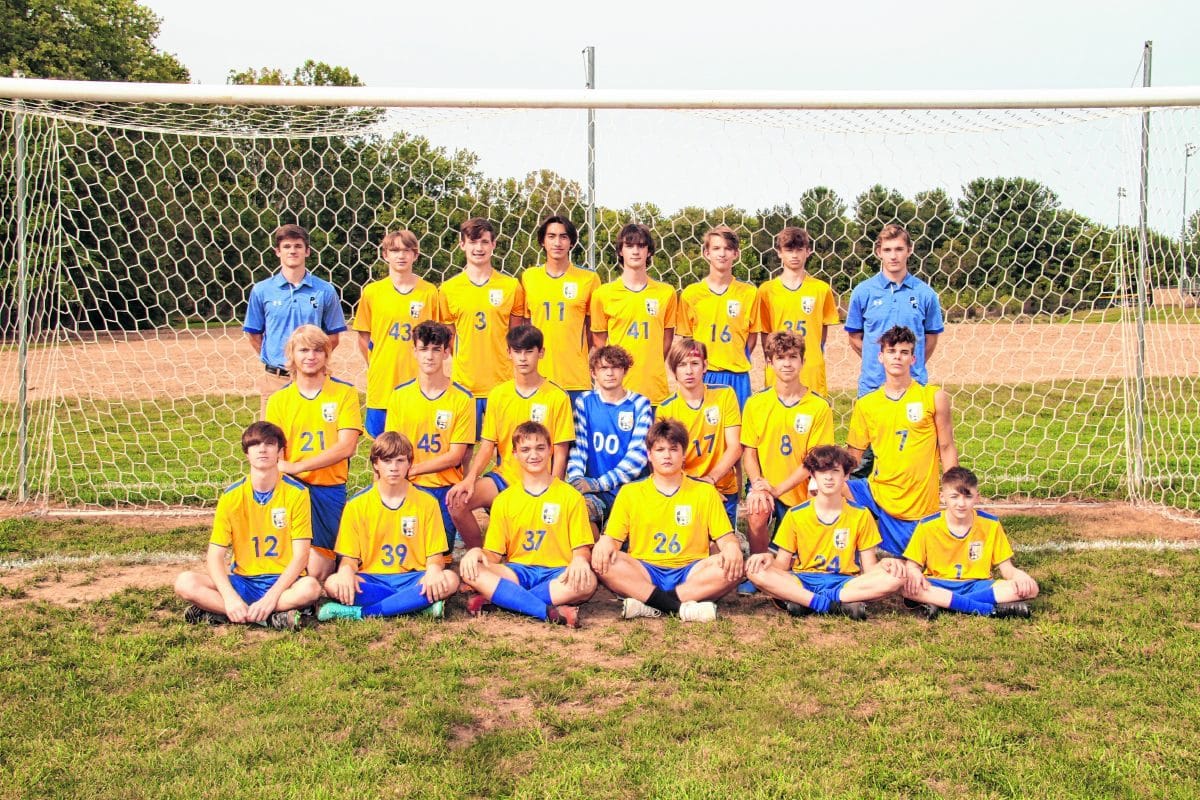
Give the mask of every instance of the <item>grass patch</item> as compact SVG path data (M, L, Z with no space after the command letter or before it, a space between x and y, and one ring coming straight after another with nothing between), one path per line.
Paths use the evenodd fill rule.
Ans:
M1116 307L1104 309L1094 310L1061 315L1039 315L1032 318L1035 323L1052 322L1056 324L1099 324L1132 322L1136 321L1136 310L1132 308L1124 309ZM1200 324L1200 309L1194 307L1188 308L1177 306L1156 306L1145 309L1145 322L1152 324Z
M116 525L109 521L66 518L13 518L0 521L0 560L18 558L32 559L53 556L86 556L99 553L118 555L154 552L193 552L200 558L211 532L211 524L200 524L157 531L134 526Z

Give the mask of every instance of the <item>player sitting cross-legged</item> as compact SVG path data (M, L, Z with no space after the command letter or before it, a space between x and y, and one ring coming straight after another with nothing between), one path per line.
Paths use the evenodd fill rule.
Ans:
M616 594L624 597L622 618L657 617L664 613L677 613L682 621L713 621L716 617L716 600L732 589L743 574L743 559L740 546L716 489L710 484L687 477L683 472L684 452L688 444L687 431L677 420L657 420L651 427L646 439L652 476L621 488L604 532L593 549L592 564L601 581ZM719 553L710 557L710 542L715 542ZM621 545L628 540L628 553L621 552Z
M370 461L375 479L374 485L356 494L346 505L335 547L340 560L338 570L326 580L325 590L334 601L322 605L318 611L319 621L408 614L428 609L431 616L443 617L445 600L460 586L458 576L442 567L442 553L448 548L437 500L412 486L406 477L413 457L413 444L401 434L387 430L377 438L370 449Z
M226 489L219 497L206 559L207 574L183 572L175 582L175 592L191 604L184 614L188 623L253 623L277 629L297 629L300 620L297 610L312 604L320 595L320 586L315 579L301 575L308 561L311 536L310 503L305 485L280 473L278 464L286 444L284 432L275 424L259 421L250 425L242 435L241 445L249 463L249 475ZM227 554L233 549L232 571L226 566Z
M999 518L978 508L978 479L969 469L956 466L946 471L942 478L942 494L945 510L920 520L904 553L907 575L904 592L906 598L926 605L925 614L931 620L940 608L972 614L1028 618L1031 614L1027 601L1037 596L1039 587L1033 578L1012 564L1013 551ZM992 568L998 569L1002 579L992 580Z
M887 569L878 564L874 551L881 539L869 511L846 500L843 495L847 477L857 462L848 452L834 445L823 445L810 450L803 461L816 483L817 496L787 511L775 536L776 554L760 553L749 557L746 566L747 577L760 589L785 603L787 611L796 616L814 612L825 614L841 613L857 620L867 619L866 601L875 600L900 590L905 572L895 559L886 560Z
M502 608L556 624L579 627L577 605L587 600L596 590L596 579L590 564L592 536L587 524L587 515L582 494L551 474L551 435L544 426L533 421L519 424L512 435L513 456L520 469L520 480L498 494L492 506L484 547L471 549L459 563L463 581L478 593L468 600L468 613L477 614L488 600Z

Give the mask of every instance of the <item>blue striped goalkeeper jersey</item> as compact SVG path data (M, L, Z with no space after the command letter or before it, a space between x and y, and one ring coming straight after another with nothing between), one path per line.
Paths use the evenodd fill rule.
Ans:
M613 491L641 476L647 465L646 435L653 420L653 411L649 400L643 395L631 391L617 404L606 403L597 391L588 391L577 398L574 405L574 415L576 438L568 463L567 482L583 477L596 481L602 491Z

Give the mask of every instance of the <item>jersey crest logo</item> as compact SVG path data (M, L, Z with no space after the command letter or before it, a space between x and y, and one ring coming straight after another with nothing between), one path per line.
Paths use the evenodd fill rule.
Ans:
M320 308L318 298L314 296L309 298L309 302L312 309L317 310Z
M731 318L739 317L741 309L741 303L737 300L728 300L726 306L727 316Z
M539 423L544 423L548 414L548 407L544 404L531 404L530 409L530 420Z
M849 529L840 528L834 530L833 542L836 549L841 550L845 549L849 541Z
M923 415L923 404L919 402L913 402L906 405L906 417L911 422L919 422Z
M801 305L802 309L805 314L811 314L815 307L815 298L811 297L803 297L801 300Z
M657 299L649 298L645 300L645 308L648 315L652 317L657 317L659 309L659 302Z
M632 411L623 411L618 412L617 423L619 430L627 432L633 430L634 424L634 415Z
M909 297L910 304L913 309L918 309L918 303L917 299L915 295Z
M413 516L406 516L401 518L401 531L403 535L410 538L415 535L417 528L417 517Z
M969 544L968 555L970 561L978 561L982 554L983 543L980 541L974 541Z
M273 508L271 511L271 521L274 527L279 530L283 530L286 526L287 522L287 510L284 508Z
M453 412L448 410L437 410L435 413L434 423L436 428L440 430L448 430L453 418Z
M575 299L578 295L578 284L575 282L565 282L562 287L563 291L563 297L566 299Z
M322 403L321 409L322 419L327 422L335 422L337 413L337 404L333 402Z
M490 304L494 307L499 307L503 302L504 298L504 294L503 290L494 289L488 291L488 299Z
M716 406L709 406L705 408L704 415L706 423L713 425L719 424L720 420L720 409Z
M412 301L409 305L409 314L412 319L418 319L425 305L423 301Z
M686 526L691 524L692 520L692 507L689 505L677 505L674 509L674 514L675 524L681 526Z
M551 525L555 524L559 521L561 513L561 508L560 504L554 503L542 503L541 519L544 524Z
M813 416L808 414L796 414L793 422L793 426L796 433L803 434L808 433L813 422Z

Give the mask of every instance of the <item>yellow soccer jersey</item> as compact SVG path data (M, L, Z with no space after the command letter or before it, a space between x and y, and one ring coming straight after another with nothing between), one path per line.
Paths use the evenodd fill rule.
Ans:
M993 567L1013 557L1013 550L999 519L992 514L976 509L974 522L966 535L959 537L950 531L944 512L927 517L918 524L904 553L904 557L924 566L925 575L932 578L958 580L991 579Z
M389 508L384 502L375 485L357 493L347 502L340 525L335 547L336 554L359 560L358 572L373 574L393 574L425 570L429 557L439 557L449 548L439 505L435 498L411 486L398 508Z
M869 511L851 502L844 502L841 512L833 522L826 524L818 517L814 503L809 501L791 509L783 518L773 541L776 547L796 555L792 568L794 572L816 572L855 575L862 571L856 553L876 547L882 541L874 520Z
M591 298L599 284L599 279L594 272L571 265L563 276L550 277L545 265L526 269L520 277L531 323L544 334L546 355L540 365L543 374L566 391L590 390L592 384L588 361L588 332L585 322L590 312Z
M358 393L353 385L328 376L318 394L310 399L301 394L295 382L290 383L270 396L266 408L265 420L279 426L285 433L287 444L285 460L297 461L318 455L336 445L339 431L345 429L363 431L362 416ZM294 476L311 485L326 486L346 484L349 459L322 468L300 473Z
M512 435L517 426L526 421L539 422L550 431L552 444L574 443L574 428L573 413L568 395L550 381L545 381L528 397L522 396L517 389L514 381L508 381L496 387L488 396L488 404L480 437L495 442L497 450L497 471L510 486L520 481L520 469L513 456Z
M232 571L241 576L276 575L284 573L293 558L293 540L312 540L311 503L308 490L302 483L287 476L281 476L269 499L261 505L254 498L253 487L248 479L242 479L225 490L218 500L210 542L221 547L233 547Z
M760 469L765 479L773 485L780 483L800 467L806 454L815 447L834 443L833 414L828 402L810 390L791 406L785 405L779 398L774 387L750 396L742 415L741 442L743 446L756 448ZM798 485L777 499L790 507L808 500L807 485Z
M680 422L687 429L690 443L685 454L684 470L690 477L701 478L726 454L725 428L741 426L741 414L735 392L729 386L706 386L704 396L699 406L694 408L678 393L670 396L657 410L656 419L672 418ZM717 491L724 495L735 494L738 490L736 470L732 470L716 484Z
M759 305L759 325L754 329L761 334L783 331L799 333L805 337L805 360L799 376L802 383L822 396L827 396L827 385L825 359L821 344L823 331L828 326L841 324L835 295L827 282L806 275L800 286L793 290L786 287L779 276L758 286L757 294ZM768 364L765 377L767 387L774 385L774 373Z
M416 378L417 368L412 339L413 330L420 322L438 319L438 292L434 285L422 279L406 294L396 289L390 278L383 278L364 287L352 326L355 331L370 333L370 353L368 362L366 404L370 408L383 409L393 387Z
M634 364L627 374L624 384L627 389L644 395L656 406L669 395L663 348L666 330L675 328L677 321L677 300L675 290L666 284L652 280L641 290L636 292L626 288L619 278L597 288L593 295L590 312L592 331L607 334L609 344L620 346L631 354Z
M752 285L735 280L723 293L717 294L703 281L689 285L681 292L678 332L706 344L709 370L748 373L751 366L746 352L748 335L759 327L759 314L756 290Z
M854 404L847 440L848 446L860 450L872 445L875 455L874 469L868 479L872 495L881 508L891 516L905 520L919 520L937 511L940 470L937 433L934 419L936 386L922 386L914 381L899 400L888 399L884 386L859 398Z
M483 285L474 285L464 272L452 277L441 285L439 297L439 319L455 328L455 337L452 377L454 381L465 387L477 398L485 397L493 387L512 377L511 362L508 357L505 337L509 328L510 316L522 317L527 316L523 290L516 278L495 271Z
M629 556L662 567L683 567L707 557L710 551L710 541L732 532L731 524L722 504L722 498L710 484L685 477L680 488L670 495L662 493L650 477L621 487L603 533L619 541L629 540Z
M526 490L519 480L497 496L490 510L490 519L484 543L486 549L505 557L511 563L548 567L564 567L569 564L575 548L592 545L593 539L583 496L563 480L554 479L546 490L536 495Z
M413 467L444 454L451 444L473 445L477 440L476 431L475 400L465 388L452 383L438 395L432 398L425 395L416 379L395 388L387 400L386 430L402 433L412 442L414 448ZM463 480L463 469L461 465L436 472L413 476L410 481L427 489L451 486Z

